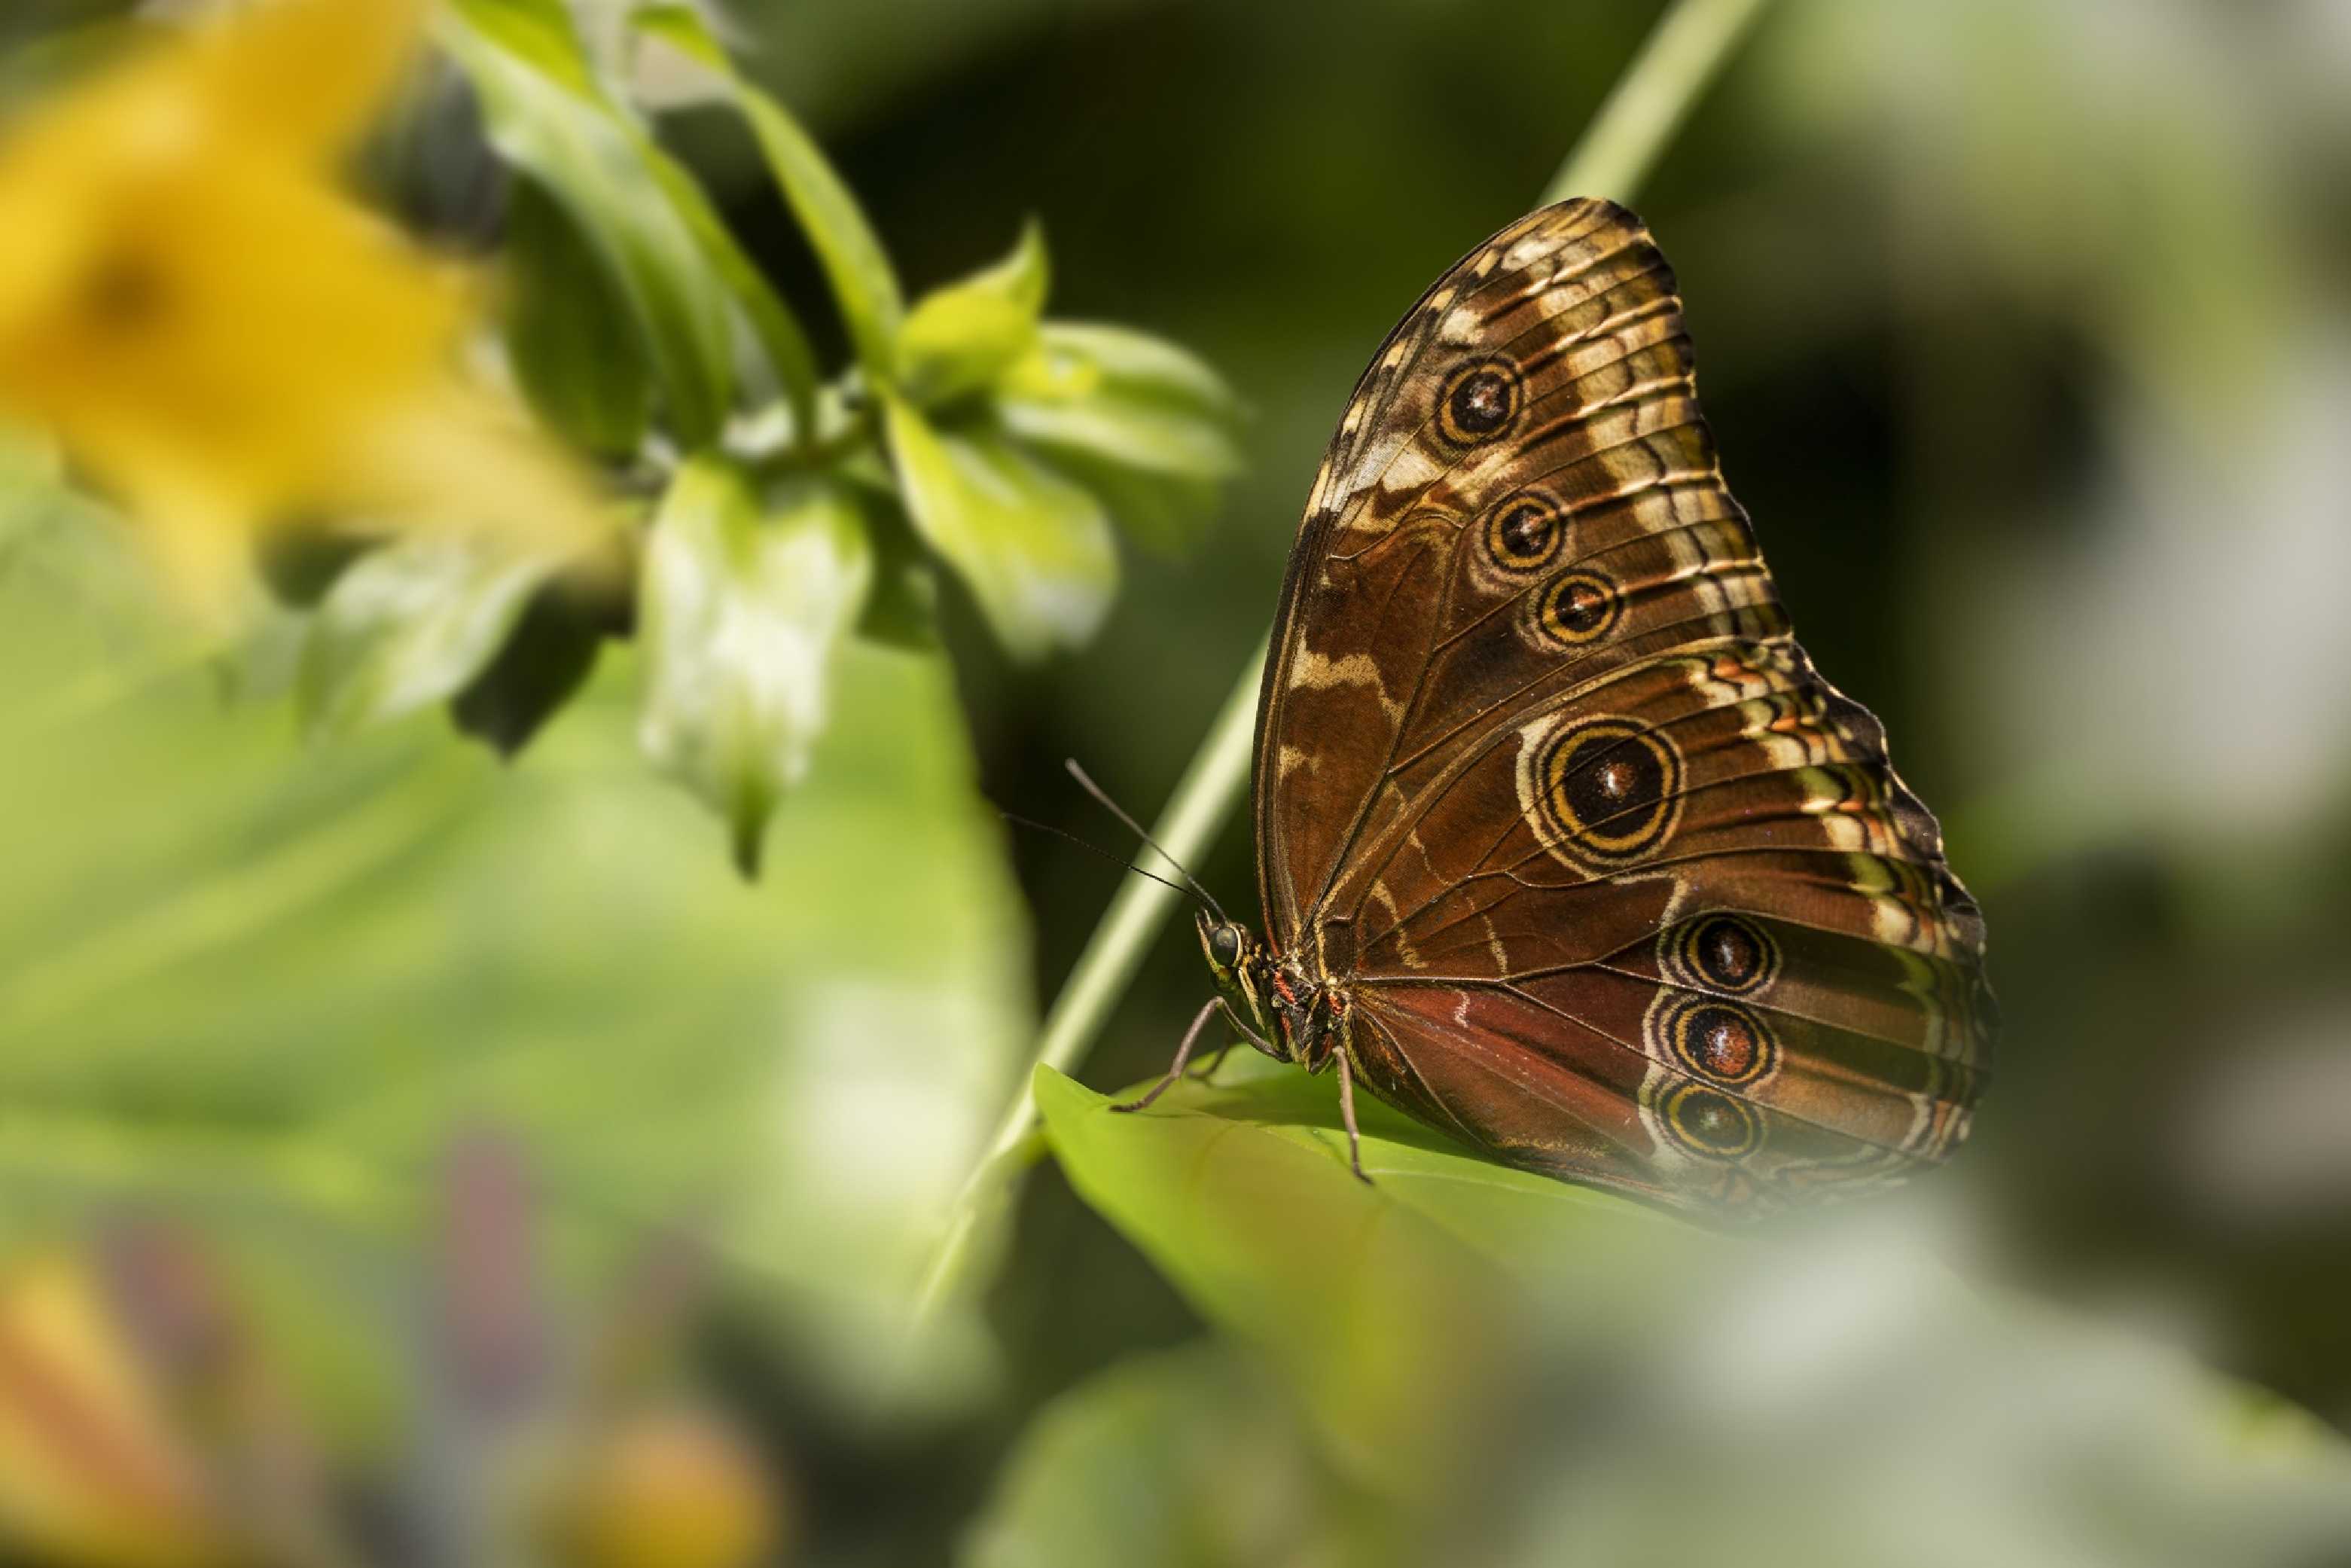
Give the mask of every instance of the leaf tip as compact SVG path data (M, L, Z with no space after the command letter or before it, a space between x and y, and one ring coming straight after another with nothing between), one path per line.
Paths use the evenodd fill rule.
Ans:
M739 877L747 884L757 885L761 876L766 825L765 812L738 814L730 826L731 852L733 863Z

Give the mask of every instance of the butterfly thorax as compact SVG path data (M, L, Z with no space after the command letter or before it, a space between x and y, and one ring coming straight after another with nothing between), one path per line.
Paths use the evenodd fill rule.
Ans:
M1280 1060L1298 1063L1317 1073L1329 1066L1343 1040L1349 999L1343 985L1311 969L1297 956L1278 956L1268 944L1238 922L1216 921L1204 913L1197 921L1204 951L1219 991L1235 1019L1250 1033L1253 1045Z
M1349 998L1345 988L1332 978L1310 972L1304 964L1294 959L1275 963L1271 972L1274 1013L1291 1059L1316 1073L1330 1065L1337 1050L1343 1045Z

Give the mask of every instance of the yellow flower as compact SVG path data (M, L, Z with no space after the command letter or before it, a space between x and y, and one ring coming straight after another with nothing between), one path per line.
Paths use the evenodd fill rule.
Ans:
M340 188L339 166L402 76L421 35L423 0L263 0L139 55L33 112L0 141L0 415L43 426L139 519L173 587L197 610L220 613L246 582L253 542L264 530L327 515L390 528L489 526L531 548L576 548L598 528L593 491L505 398L461 371L462 344L474 318L474 289L459 270L425 254Z
M14 1260L0 1273L0 1539L45 1560L158 1568L225 1562L229 1556L204 1497L200 1468L172 1433L154 1389L121 1334L85 1259L68 1253Z
M549 1546L558 1559L586 1568L747 1568L777 1558L787 1523L778 1487L758 1469L751 1453L726 1426L692 1409L654 1409L642 1412L607 1430L584 1436L569 1471L559 1474L549 1500Z

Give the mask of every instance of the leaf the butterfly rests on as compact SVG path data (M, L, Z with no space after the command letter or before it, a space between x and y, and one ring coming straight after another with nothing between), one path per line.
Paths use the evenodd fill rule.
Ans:
M1986 1080L1992 1017L1978 909L1945 865L1937 822L1891 770L1878 721L1823 681L1793 638L1744 513L1726 489L1694 393L1691 352L1671 271L1638 219L1611 204L1577 200L1543 209L1507 227L1445 275L1395 328L1358 385L1320 471L1290 559L1260 702L1254 792L1259 883L1271 945L1208 946L1227 1000L1280 1053L1317 1071L1333 1063L1384 1099L1515 1164L1673 1203L1771 1207L1817 1186L1898 1177L1950 1152Z

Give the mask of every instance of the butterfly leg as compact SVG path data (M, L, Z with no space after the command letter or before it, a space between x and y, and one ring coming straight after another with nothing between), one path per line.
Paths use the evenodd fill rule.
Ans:
M1222 1001L1226 1021L1239 1037L1238 1040L1229 1040L1200 1065L1191 1069L1191 1077L1204 1082L1211 1082L1233 1050L1245 1041L1266 1054L1280 1060L1280 1053L1261 1036L1240 1020L1228 999Z
M1112 1109L1118 1112L1135 1112L1146 1108L1183 1076L1198 1037L1209 1019L1223 1005L1221 998L1215 998L1204 1005L1184 1035L1173 1062L1164 1076L1155 1086L1137 1100L1113 1104Z
M1354 1176L1371 1186L1371 1179L1364 1170L1360 1152L1360 1138L1355 1113L1352 1071L1348 1055L1343 1051L1336 1053L1342 1114L1349 1143L1351 1165Z
M1226 1045L1219 1048L1188 1071L1188 1075L1196 1082L1210 1082L1238 1041L1228 1041Z

